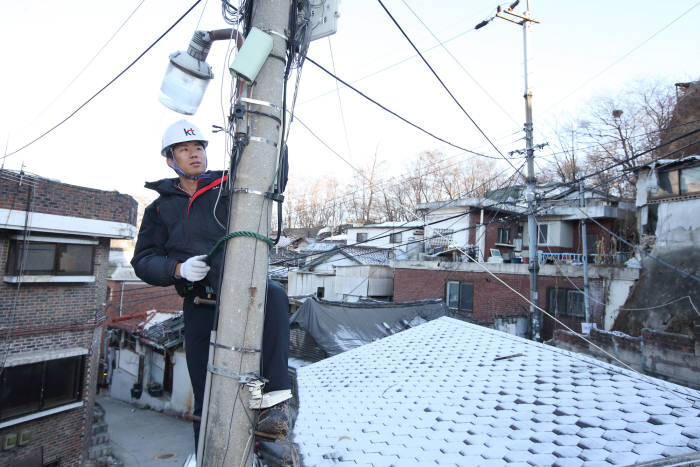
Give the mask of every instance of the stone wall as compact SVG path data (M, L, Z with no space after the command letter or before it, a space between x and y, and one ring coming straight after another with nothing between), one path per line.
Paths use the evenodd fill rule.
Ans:
M556 330L554 339L551 343L556 346L571 351L589 354L601 360L624 367L618 360L643 373L696 389L700 389L700 344L694 338L684 335L644 329L640 337L634 337L618 332L611 332L593 329L588 337L564 330Z

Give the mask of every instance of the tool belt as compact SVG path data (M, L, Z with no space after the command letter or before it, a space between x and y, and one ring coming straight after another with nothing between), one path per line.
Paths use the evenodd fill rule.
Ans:
M205 305L216 306L216 294L211 286L202 282L193 283L189 282L185 282L183 286L181 295L187 298L193 297L193 303L197 305Z

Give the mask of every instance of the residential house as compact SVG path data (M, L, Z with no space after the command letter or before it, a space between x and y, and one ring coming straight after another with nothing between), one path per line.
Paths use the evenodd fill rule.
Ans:
M692 155L677 159L664 159L639 167L637 171L637 194L636 201L641 249L651 255L638 254L642 267L642 274L624 307L634 310L621 310L612 329L634 336L641 336L644 329L691 335L698 316L697 308L700 303L700 289L696 280L700 275L700 165L700 155Z
M651 378L588 357L454 319L443 317L307 366L297 368L299 410L293 437L305 465L326 466L351 463L378 466L396 465L407 466L444 465L477 466L508 465L569 466L594 465L628 465L659 460L668 465L693 465L700 459L700 424L699 391Z
M527 215L522 185L490 191L485 197L419 204L425 218L425 254L417 261L395 261L394 301L443 298L450 308L486 325L512 329L520 335L525 335L529 325L529 277L528 260ZM630 202L590 188L584 191L586 207L579 211L579 193L577 189L554 186L540 186L537 218L539 231L538 258L540 265L538 284L539 304L566 326L580 331L586 316L583 295L583 262L580 219L587 214L604 227L587 220L590 262L597 266L590 268L590 321L600 328L611 329L616 308L622 305L639 272L618 265L629 257L629 249L614 248L615 242L605 229L618 232L631 213ZM541 333L544 339L550 339L557 324L552 318L544 317ZM605 269L604 265L616 263L618 267Z
M700 247L700 218L697 214L700 209L700 154L677 159L662 159L650 164L644 165L637 170L637 195L636 200L638 229L641 235L654 235L653 246L657 251Z
M393 250L362 246L344 246L332 243L318 242L301 251L308 256L305 263L296 270L290 270L288 274L288 296L293 297L311 295L330 300L345 301L356 301L363 298L390 299L393 293L393 271L389 264L394 255Z
M194 402L192 389L187 368L184 346L184 321L181 311L169 312L151 310L110 320L108 327L108 347L106 358L109 370L109 393L111 397L143 407L147 407L185 417L191 416Z
M540 262L554 260L571 263L582 263L583 243L581 236L581 219L586 219L587 251L589 262L597 264L621 264L630 258L630 248L620 242L610 232L617 234L624 233L626 224L632 231L634 215L633 201L611 195L596 189L584 189L585 208L579 207L581 196L578 187L553 189L537 202L537 214L538 250ZM522 217L521 226L523 237L523 249L528 250L529 243L527 217Z
M110 243L112 239L132 238L135 234L137 202L128 195L70 185L20 172L0 170L0 266L4 273L0 286L0 420L0 465L42 465L81 466L87 461L97 380L100 336L105 318L104 307Z
M529 301L530 292L528 264L460 262L425 260L421 261L391 261L394 268L394 301L398 302L431 299L443 299L451 309L483 325L494 326L494 319L516 318L529 322ZM539 305L569 328L579 332L585 319L583 292L583 269L581 265L553 263L540 265L538 276ZM639 276L639 268L614 267L606 265L589 265L590 321L601 329L611 329L616 310L625 303L629 291ZM545 315L542 324L541 335L543 340L552 339L555 329L563 327Z
M423 227L424 225L422 221L411 221L409 222L387 222L376 224L354 225L347 230L347 245L354 245L356 244L365 246L381 248L389 248L394 249L399 258L408 255L414 255L423 250L422 239L423 241Z
M528 261L529 239L523 186L516 186L491 191L482 198L470 198L418 204L418 210L425 216L425 250L430 256L461 261L497 262ZM582 243L580 236L580 219L587 214L609 230L620 231L619 225L630 217L633 209L631 202L593 189L587 189L584 194L586 202L585 215L579 209L579 189L551 186L538 186L542 198L538 203L538 257L540 262L555 260L560 262L581 263ZM589 261L596 263L623 262L630 254L620 246L616 247L611 235L592 221L587 220L587 233Z
M416 209L425 217L425 247L426 259L434 259L460 261L487 261L497 250L510 260L510 255L517 243L514 241L518 234L518 220L522 209L516 206L514 202L505 203L495 199L483 198L465 198L456 200L425 203L420 203Z

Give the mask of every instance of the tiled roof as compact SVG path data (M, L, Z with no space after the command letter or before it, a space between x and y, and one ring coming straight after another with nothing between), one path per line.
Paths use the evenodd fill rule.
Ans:
M300 250L300 253L309 253L324 252L329 251L340 246L338 243L328 242L316 242L308 245Z
M346 247L343 247L343 251L357 260L364 265L388 265L393 255L392 249L385 248L381 249L376 247L358 246L350 246Z
M699 392L627 371L594 359L449 318L441 318L297 370L300 408L293 434L305 466L329 466L337 463L368 466L483 465L529 465L564 466L623 465L700 451L700 417Z

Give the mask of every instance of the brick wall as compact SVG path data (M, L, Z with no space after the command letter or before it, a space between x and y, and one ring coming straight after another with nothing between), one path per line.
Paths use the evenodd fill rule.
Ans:
M136 225L137 203L131 196L112 191L105 191L66 184L38 177L29 177L21 186L16 182L11 182L1 175L10 171L0 170L0 208L25 211L28 205L30 185L34 187L31 202L33 212L37 212L58 215L127 223Z
M484 271L475 272L469 271L451 270L449 263L437 269L396 268L394 278L394 301L399 302L432 298L445 299L447 281L458 281L471 282L473 286L473 311L469 317L479 322L490 323L495 315L529 314L529 303L507 288L499 281ZM539 305L547 310L548 288L574 289L575 286L583 290L583 279L579 277L570 278L573 285L562 276L550 276L540 275L538 279ZM529 276L525 265L517 265L522 272L518 274L496 274L500 279L524 296L529 298ZM603 306L591 300L591 319L602 329ZM589 284L592 297L603 297L603 282L598 279L590 279ZM560 316L556 318L573 329L580 330L581 318L564 316ZM563 327L545 317L543 332L546 338L551 338L554 329Z
M182 310L182 298L178 295L173 286L166 287L152 286L145 283L124 283L119 281L107 280L107 305L106 309L108 320L120 316L120 302L121 304L121 315L131 315L142 312L151 310L164 311L178 311Z
M498 233L501 228L510 230L510 242L512 245L514 239L517 235L519 222L517 218L513 218L510 214L490 212L484 212L484 223L486 226L485 243L484 260L489 259L491 249L497 249L502 253L513 253L513 248L495 245L498 241ZM470 214L470 225L475 227L469 231L469 240L471 244L479 246L479 230L477 226L480 222L480 212L474 212Z
M28 445L0 452L0 465L15 465L43 450L43 462L51 462L60 458L60 466L79 466L83 464L88 446L96 384L100 329L105 319L104 308L110 239L100 238L95 246L94 269L95 283L33 283L25 282L20 285L0 281L0 350L11 355L24 352L57 350L65 348L80 347L88 350L82 384L82 407L0 429L0 440L7 434L28 431L32 434ZM39 178L31 179L34 185L32 211L127 223L135 223L136 205L131 196L68 185ZM0 177L0 208L26 210L28 187ZM22 232L3 230L0 224L0 274L6 271L10 236Z

